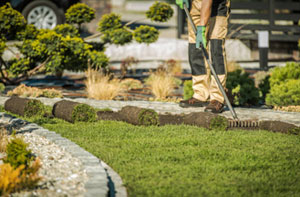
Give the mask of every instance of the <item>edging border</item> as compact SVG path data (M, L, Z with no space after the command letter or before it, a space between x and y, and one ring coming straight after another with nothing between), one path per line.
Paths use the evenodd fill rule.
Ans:
M30 132L44 137L50 141L63 148L73 156L77 158L81 161L85 171L86 171L89 180L85 183L85 187L86 191L84 195L86 197L93 197L97 196L101 197L114 196L123 197L123 196L127 197L127 193L126 189L123 185L121 177L110 167L105 163L73 142L52 131L50 131L34 123L31 123L4 113L0 111L0 122L10 123L12 125L16 124L20 125L23 124L22 128L22 132Z

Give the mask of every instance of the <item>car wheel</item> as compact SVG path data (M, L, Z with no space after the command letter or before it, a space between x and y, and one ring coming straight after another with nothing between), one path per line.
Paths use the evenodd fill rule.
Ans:
M59 24L63 23L64 17L63 13L55 4L50 1L42 0L38 0L30 3L23 9L22 13L27 21L28 24L32 24L36 26L39 29L52 29L58 24Z

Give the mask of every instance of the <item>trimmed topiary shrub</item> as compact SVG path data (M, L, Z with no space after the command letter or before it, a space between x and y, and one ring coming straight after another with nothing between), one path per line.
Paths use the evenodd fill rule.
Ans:
M24 31L18 32L17 35L17 39L20 40L32 40L36 39L39 33L40 33L40 29L39 31L33 24L27 24Z
M267 93L266 102L269 105L279 106L298 105L300 105L300 79L297 80L295 79L291 80L290 80L283 82L279 84L275 84L271 86L270 92L268 95Z
M118 29L122 28L121 17L120 15L113 13L109 13L111 14L107 14L103 15L101 19L98 24L98 31L102 33L106 33L108 31L115 30L113 29Z
M228 90L232 92L234 99L233 104L238 105L257 105L259 101L259 90L255 86L253 79L249 78L249 74L239 69L232 72L229 72L227 77L226 86Z
M26 26L26 22L25 19L22 14L17 11L13 9L9 3L7 3L7 4L1 7L0 8L0 38L4 39L6 38L15 39L17 35L17 33L24 30Z
M58 34L60 34L65 37L67 36L74 37L78 37L80 36L78 31L77 28L72 25L68 24L59 24L61 25L57 25L53 30Z
M76 3L69 8L65 14L66 22L72 24L77 24L80 30L81 24L88 22L89 22L95 18L95 10L92 8L83 3Z
M72 118L74 122L92 122L96 121L96 113L95 109L90 106L86 104L79 104L75 106L72 113Z
M131 32L124 28L122 28L113 30L109 33L110 39L110 43L116 44L119 45L123 45L132 41L132 38L133 36Z
M186 80L184 83L183 91L184 91L183 95L185 100L192 98L194 93L192 86L193 85L192 80Z
M153 27L148 26L144 25L142 25L140 26L134 30L133 36L135 40L139 43L145 43L149 44L154 42L157 41L159 34L158 30Z
M159 22L165 22L169 20L173 15L174 12L170 5L170 4L164 2L160 2L156 1L149 9L146 13L147 18L151 19L152 21Z

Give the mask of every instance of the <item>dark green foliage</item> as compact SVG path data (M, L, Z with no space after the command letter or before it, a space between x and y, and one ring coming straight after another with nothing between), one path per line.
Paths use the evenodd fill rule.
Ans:
M184 83L184 88L183 86L184 90L183 88L184 94L183 92L184 100L186 100L192 98L194 93L192 86L193 85L192 80L186 80Z
M261 93L261 99L264 103L267 94L270 92L270 83L269 78L270 80L270 75L268 75L268 77L267 75L259 85L259 90Z
M234 104L237 105L257 105L259 100L259 91L255 86L253 79L249 78L249 74L240 70L236 70L228 73L226 84L227 89L231 90L232 93L234 97Z
M5 89L5 85L2 83L0 83L0 93L2 93Z
M160 2L156 1L149 9L146 13L147 18L151 19L152 21L161 22L165 22L169 20L173 15L174 11L173 10L169 4L164 2Z
M270 81L271 89L273 85L279 84L291 79L299 79L300 77L300 63L292 62L290 62L285 65L287 66L281 67L276 67L271 74Z
M124 28L119 28L121 29L116 29L112 30L109 34L110 38L110 43L116 44L119 45L123 45L128 43L132 41L132 33L126 29Z
M300 127L296 127L298 128L294 128L288 131L290 132L287 133L294 135L300 135Z
M1 57L4 52L6 47L6 45L3 39L0 38L0 55Z
M24 110L24 115L25 117L42 116L45 114L45 109L44 105L41 101L33 99L32 100L31 99L25 107Z
M159 117L156 111L155 111L151 109L143 109L138 115L139 121L139 125L149 126L152 125L158 125L159 121Z
M142 25L140 26L134 30L133 36L135 40L139 43L145 43L149 44L154 42L157 41L159 34L158 30L156 28L144 25Z
M228 125L228 123L227 118L226 118L222 116L217 116L211 120L210 123L210 129L221 130L226 130Z
M296 105L300 105L300 79L290 79L292 80L288 80L279 84L272 85L269 94L267 94L266 101L267 105L283 106Z
M73 37L78 37L80 36L78 32L77 28L72 25L68 24L59 24L61 25L57 25L53 30L58 34L60 34L64 37L68 36Z
M108 66L109 58L103 53L105 52L101 52L94 50L92 51L90 51L88 55L88 59L90 60L91 67L96 70L99 70L100 68L104 68Z
M97 114L96 116L96 110L94 109L90 106L86 104L79 104L75 106L72 113L72 118L74 122L91 122L96 121Z
M22 14L17 11L13 9L9 3L7 3L7 4L1 7L0 8L0 38L6 38L15 39L17 33L24 30L26 25L26 22Z
M117 14L113 13L109 13L111 14L107 14L103 15L101 19L98 24L98 30L102 33L106 33L107 31L111 31L115 29L120 29L122 26L121 20L121 16Z
M27 168L31 165L30 164L34 159L34 158L30 150L27 150L28 144L27 144L20 138L15 138L11 140L7 146L6 154L7 154L6 158L2 161L5 163L9 163L12 167L16 168L20 166L20 165L24 165L26 169Z
M25 40L32 40L36 39L38 35L41 32L32 24L27 24L24 31L18 32L17 35L17 39L20 40L24 41Z
M2 105L0 105L0 112L5 112L4 106Z
M79 28L82 23L84 23L89 22L95 18L95 10L91 8L85 4L81 3L76 3L78 4L75 4L70 7L65 14L66 22L72 24L78 24Z

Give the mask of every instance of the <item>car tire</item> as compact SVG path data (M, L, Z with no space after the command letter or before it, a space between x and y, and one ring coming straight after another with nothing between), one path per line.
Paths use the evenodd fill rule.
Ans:
M53 29L56 25L61 24L64 22L64 16L63 11L56 6L53 2L45 0L35 0L37 1L33 1L26 6L23 10L22 13L25 18L26 19L28 24L33 24L39 29Z

